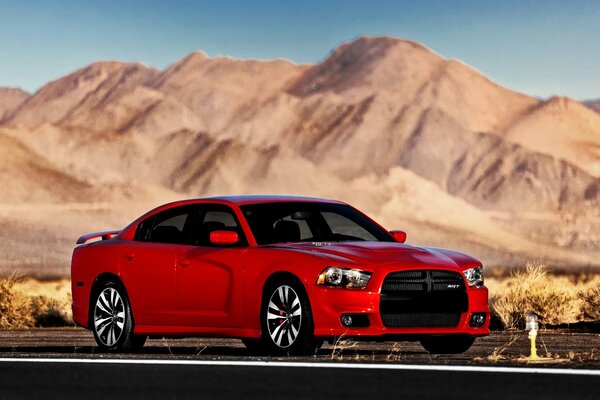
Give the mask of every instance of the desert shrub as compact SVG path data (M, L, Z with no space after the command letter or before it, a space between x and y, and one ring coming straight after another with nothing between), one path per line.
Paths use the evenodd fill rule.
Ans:
M528 264L525 269L516 271L505 279L502 286L496 291L492 291L490 295L490 304L492 312L502 323L504 328L524 328L526 314L532 312L538 315L541 323L553 325L576 322L581 319L582 301L574 283L566 277L552 276L548 274L548 268L539 264Z
M14 287L16 281L14 277L10 277L8 278L0 279L0 329L6 329L11 328L16 329L29 327L33 325L33 319L30 312L30 303L28 298L24 295L16 290Z
M60 327L73 324L65 309L65 304L60 302L56 299L50 298L46 296L35 296L30 298L31 309L30 310L35 326L42 327Z
M67 301L62 302L56 299L43 295L29 296L14 287L18 280L14 277L0 278L0 329L17 329L28 328L36 326L41 327L53 327L64 326L73 324L69 315L68 309L69 305Z
M582 301L582 309L583 317L587 320L600 321L600 283L597 283L596 285L586 290L584 290L579 293L579 297Z

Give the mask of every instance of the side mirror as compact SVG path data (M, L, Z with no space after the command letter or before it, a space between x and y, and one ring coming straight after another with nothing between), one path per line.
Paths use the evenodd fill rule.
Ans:
M231 245L236 243L239 239L238 233L233 231L221 230L217 230L210 233L210 240L211 244L218 245Z
M389 232L393 237L396 242L401 243L405 243L407 236L406 232L399 230L394 230Z

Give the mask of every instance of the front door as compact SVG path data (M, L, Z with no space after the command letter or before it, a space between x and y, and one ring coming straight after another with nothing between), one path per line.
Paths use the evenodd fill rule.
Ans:
M218 327L243 327L243 279L244 259L247 249L244 234L232 210L227 205L213 204L197 204L191 236L193 245L180 249L178 253L176 280L179 312L187 326ZM232 230L238 232L241 241L231 246L215 246L210 241L210 233L216 230Z

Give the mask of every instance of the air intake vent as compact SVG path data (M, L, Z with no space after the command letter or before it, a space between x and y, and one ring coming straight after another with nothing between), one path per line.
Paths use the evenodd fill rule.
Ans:
M464 279L459 273L453 271L437 270L413 270L390 273L385 279L381 291L380 311L384 327L452 327L457 325L460 321L461 314L468 310L468 298L466 293Z

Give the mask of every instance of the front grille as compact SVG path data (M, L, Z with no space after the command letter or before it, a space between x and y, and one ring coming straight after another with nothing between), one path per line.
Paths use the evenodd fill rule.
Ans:
M458 325L462 313L468 310L468 300L464 280L461 274L452 271L438 270L412 270L389 273L386 277L381 288L380 312L383 324L387 327L452 327Z

